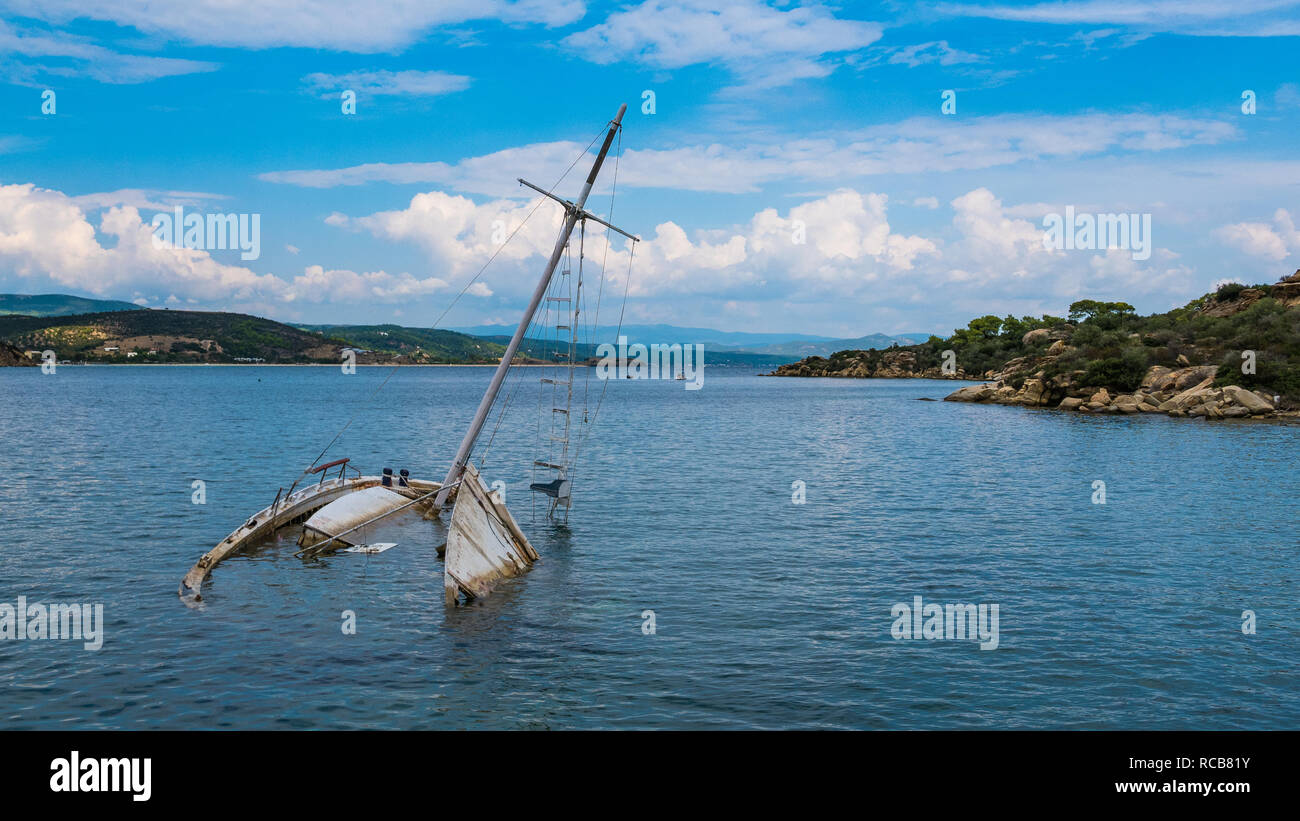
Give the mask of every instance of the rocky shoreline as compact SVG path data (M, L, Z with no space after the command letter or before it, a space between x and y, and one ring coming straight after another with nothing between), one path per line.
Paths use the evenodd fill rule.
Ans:
M1223 284L1213 292L1162 314L1138 317L1129 303L1081 300L1071 304L1069 318L980 316L945 340L933 335L926 343L883 350L845 350L826 357L815 356L777 368L771 375L793 377L954 379L985 383L961 387L945 400L1011 405L1103 414L1152 414L1209 419L1300 418L1300 270L1272 285Z
M1150 368L1138 389L1132 392L1113 395L1106 389L1072 388L1061 380L1062 375L1049 380L1038 376L1028 378L1017 388L1001 380L962 388L945 397L945 401L957 401L1053 408L1084 413L1115 414L1161 413L1174 417L1193 417L1209 419L1297 417L1300 412L1280 410L1276 407L1279 397L1233 385L1214 388L1216 365L1203 365L1173 369L1157 366Z
M969 375L962 369L958 368L950 373L937 366L917 370L917 353L906 349L891 349L883 351L850 351L837 354L829 360L821 357L812 357L796 362L780 366L768 376L793 377L873 378L917 378L965 381L982 377Z

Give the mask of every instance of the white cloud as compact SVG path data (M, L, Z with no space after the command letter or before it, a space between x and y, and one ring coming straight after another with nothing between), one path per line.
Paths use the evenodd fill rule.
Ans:
M693 65L718 65L726 67L750 90L786 85L798 79L827 76L836 65L831 56L861 49L881 38L882 26L875 22L838 18L827 7L812 4L781 9L757 0L647 0L635 6L610 14L604 22L565 37L562 44L591 61L603 64L629 60L657 69L675 69Z
M334 226L362 229L385 240L409 242L421 247L438 267L454 276L475 271L499 249L502 261L515 261L551 252L561 211L559 207L548 200L529 218L532 206L512 200L497 200L478 205L468 198L434 191L415 195L405 209L381 212L355 218L333 214L326 222ZM502 247L500 241L519 228L513 241Z
M1074 157L1113 152L1167 151L1190 146L1220 143L1237 137L1237 129L1231 122L1166 115L1097 113L1065 116L1005 115L971 119L959 123L933 118L920 118L817 137L746 145L708 144L669 149L626 149L620 161L619 186L741 193L758 191L764 184L779 181L835 181L887 174L980 169L1045 158ZM525 145L451 163L373 163L337 169L277 171L258 175L264 181L322 188L382 181L401 184L437 184L461 191L501 197L532 194L513 184L521 169L546 184L560 176L584 147L574 141Z
M340 74L313 73L304 77L303 82L311 92L325 96L335 96L343 90L351 90L362 96L439 96L464 90L471 85L471 77L439 71L423 71L409 70L396 72L380 70L376 71L362 71Z
M1245 222L1223 226L1214 232L1223 242L1249 255L1261 257L1275 261L1280 261L1295 253L1300 253L1300 234L1289 211L1280 208L1274 213L1273 224Z
M6 67L7 81L32 84L40 76L86 76L101 82L115 84L134 84L171 76L213 71L220 67L215 63L185 59L121 53L96 44L85 38L64 33L17 28L0 19L0 55L12 63Z
M939 7L940 12L948 15L980 17L1013 21L1074 25L1083 24L1119 24L1147 30L1209 36L1291 36L1300 34L1300 22L1294 18L1294 11L1300 4L1298 0L1150 0L1141 3L1123 2L1117 0L1076 0L1072 2L1049 2L1018 6L970 4L944 4Z
M407 273L395 274L379 271L361 273L310 266L294 277L260 274L242 266L222 264L203 250L154 246L152 226L142 220L136 206L114 205L104 212L97 231L110 240L102 245L80 202L59 192L25 185L0 185L0 270L10 277L47 287L65 288L103 296L132 292L167 293L207 304L286 305L292 303L404 302L413 297L447 290L448 282L436 277L419 278Z
M122 205L144 210L170 210L177 206L196 206L205 202L226 199L225 195L203 192L140 189L120 189L115 191L78 195L69 199L78 206L86 211L97 210Z
M951 199L952 222L922 233L908 234L891 226L885 194L842 188L782 210L763 208L735 226L701 229L664 221L636 247L629 316L643 316L671 303L706 312L730 304L729 316L767 316L787 322L854 322L867 329L916 330L985 313L1058 313L1075 298L1147 298L1171 305L1204 291L1204 285L1170 248L1155 248L1150 261L1136 262L1128 251L1060 251L1043 247L1042 228L1031 218L1043 204L1006 204L989 189L977 188ZM504 198L483 203L437 190L415 195L404 208L354 216L332 214L329 224L420 248L435 276L354 271L313 264L290 276L256 272L238 265L225 265L204 251L154 247L150 227L133 206L112 205L94 226L76 199L29 185L0 186L0 278L35 288L245 310L274 315L312 305L406 304L435 293L451 297L499 249L502 236L519 231L467 294L478 299L496 297L489 310L507 313L533 289L541 262L552 247L560 216L559 206L544 202L526 223L532 204ZM605 261L605 289L620 296L627 282L630 243L617 236L606 248L605 233L593 227L586 237L586 272L595 288L601 259ZM1290 214L1280 210L1268 232L1300 248Z
M893 232L886 218L887 197L844 189L794 207L785 216L770 208L758 212L744 227L697 231L693 236L673 221L660 224L636 247L631 296L643 297L655 294L716 294L765 282L784 289L806 281L817 289L907 273L922 258L940 253L935 241ZM503 248L487 276L518 297L531 290L540 260L551 251L561 214L558 207L545 202L527 223L522 222L532 206L502 199L479 205L466 198L435 191L414 196L406 209L337 220L333 224L363 229L384 240L411 242L425 251L434 267L450 272L452 280L475 271L500 248L496 239L519 228L516 238ZM585 238L588 266L605 260L608 286L621 294L628 263L628 243L619 238L607 248L603 231L593 226Z
M533 192L521 188L515 180L524 169L540 184L548 185L560 176L584 149L582 144L564 141L526 145L465 159L453 164L442 162L404 163L372 163L337 169L279 171L260 174L258 180L315 188L326 188L381 182L397 184L436 184L464 192L486 194L492 196L530 196Z
M914 67L932 63L944 66L981 62L985 59L979 55L952 48L946 39L900 47L891 48L887 62L893 64L901 64Z
M1296 109L1300 109L1300 86L1295 83L1284 83L1279 87L1275 93L1274 98L1275 105L1279 110Z
M188 0L182 8L162 7L152 0L1 0L0 5L13 14L61 24L77 19L101 20L135 28L144 33L196 44L259 48L290 46L371 53L402 50L436 27L473 20L492 20L508 24L531 23L557 27L577 21L586 12L582 0L370 0L362 7L350 0Z

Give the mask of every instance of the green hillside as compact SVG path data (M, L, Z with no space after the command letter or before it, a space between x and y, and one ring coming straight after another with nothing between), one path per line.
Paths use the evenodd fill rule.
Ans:
M1017 391L1031 378L1047 384L1051 400L1106 388L1110 393L1127 394L1142 386L1154 369L1208 369L1218 387L1233 385L1283 397L1283 408L1300 404L1300 275L1300 270L1272 285L1226 285L1183 306L1163 313L1140 317L1129 303L1080 300L1070 305L1068 317L999 317L991 315L976 318L947 338L932 337L925 343L882 351L841 350L829 358L812 357L777 370L776 376L941 376L945 351L952 351L958 374L973 379L998 379ZM1242 367L1248 360L1254 363L1253 374Z
M243 359L258 359L268 362L336 362L345 341L303 331L271 320L233 313L133 309L56 317L0 316L0 339L27 350L54 350L61 360L103 362L234 362Z
M329 337L347 340L352 346L376 353L399 354L414 362L437 364L460 363L497 363L506 345L453 331L415 328L386 324L382 325L303 325L297 327L312 333L320 333Z
M237 313L134 309L52 317L17 315L0 316L0 340L24 350L54 350L61 361L111 363L231 363L242 362L291 363L340 363L344 347L357 350L357 364L402 363L419 364L496 363L505 346L456 332L405 328L396 325L297 327L262 318Z

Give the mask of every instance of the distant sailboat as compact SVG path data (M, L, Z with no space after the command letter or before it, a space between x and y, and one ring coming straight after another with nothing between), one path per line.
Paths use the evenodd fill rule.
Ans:
M298 556L309 558L340 550L376 554L396 546L391 542L366 542L371 530L390 516L412 509L436 516L454 498L444 554L444 600L448 605L487 595L499 581L525 572L539 557L500 496L489 488L469 460L519 349L544 299L560 318L553 327L568 332L568 351L556 352L557 372L540 380L552 389L551 428L547 439L556 452L534 462L533 468L551 473L547 481L532 481L529 489L550 499L549 517L561 511L565 520L571 503L571 473L577 458L569 439L576 341L580 296L547 296L558 265L568 250L575 226L594 222L637 242L638 238L585 210L585 204L622 123L627 105L622 105L608 127L602 144L578 197L571 202L522 179L518 181L564 207L565 217L544 271L493 375L442 483L411 478L405 469L395 477L387 467L380 476L363 476L345 458L310 468L272 502L200 559L181 582L180 596L200 599L202 583L217 563L288 526L301 524ZM302 478L319 474L321 479L298 490ZM337 467L338 475L327 479L330 470ZM571 273L567 267L561 273L566 280Z

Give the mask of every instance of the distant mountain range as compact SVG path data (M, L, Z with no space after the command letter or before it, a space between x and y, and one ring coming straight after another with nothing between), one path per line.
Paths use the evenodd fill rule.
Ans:
M706 346L704 359L707 366L736 366L763 369L778 367L796 361L798 357L783 354L746 351L724 346ZM520 347L520 352L531 359L546 361L555 361L556 343L552 340L525 339ZM609 351L600 351L600 344L580 343L575 346L574 358L578 363L610 355ZM510 335L475 337L496 344L503 349L509 341ZM660 344L696 344L680 342L670 339L659 340ZM635 340L629 338L629 345L635 344ZM627 356L634 356L636 352L629 352ZM616 349L613 354L616 358L618 353ZM642 344L650 344L648 339Z
M662 324L646 325L601 326L593 335L597 341L615 341L617 333L627 337L630 343L703 343L710 355L720 353L719 348L729 349L729 353L746 353L797 359L816 355L827 356L837 351L849 349L888 348L894 345L911 345L926 341L930 335L919 333L893 335L873 334L856 338L841 338L795 333L766 333L730 332ZM509 338L516 328L504 325L481 325L452 329L465 333L488 338Z
M28 316L47 317L101 312L130 311L140 310L140 306L131 303L114 300L103 300L58 294L29 295L15 294L0 294L0 315L20 314Z
M719 331L710 329L678 326L663 324L624 324L620 329L613 325L599 326L595 334L597 341L615 341L616 331L628 337L630 342L653 343L685 342L750 348L795 340L814 341L829 341L832 337L792 333L759 333ZM511 336L515 330L515 325L496 324L452 328L460 332L483 337Z

